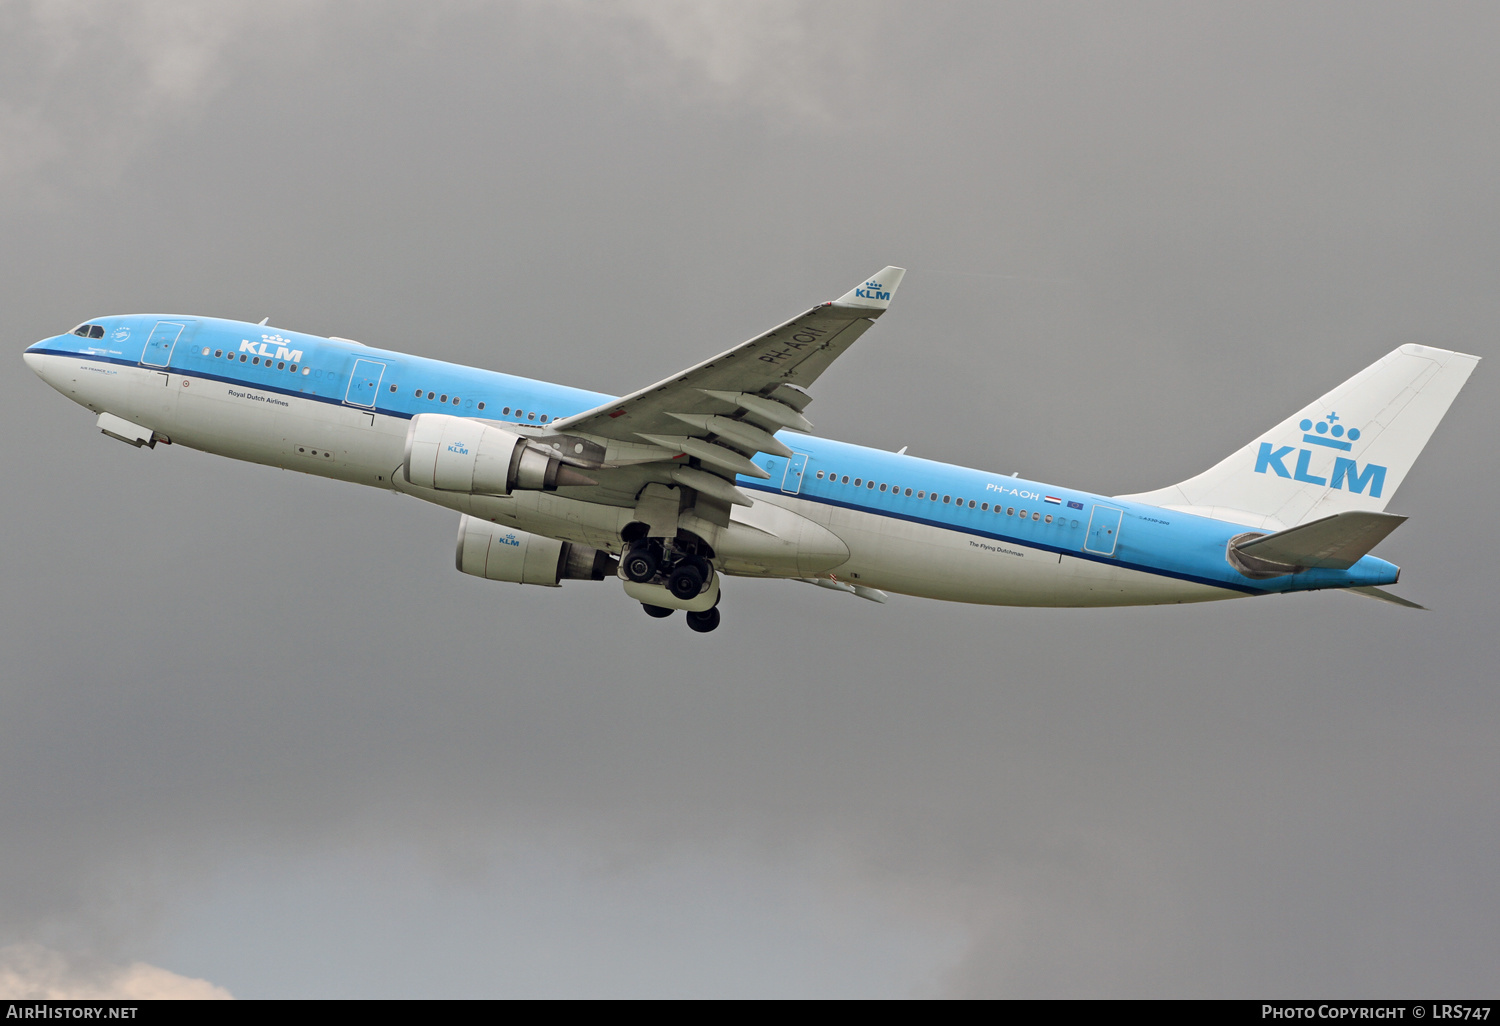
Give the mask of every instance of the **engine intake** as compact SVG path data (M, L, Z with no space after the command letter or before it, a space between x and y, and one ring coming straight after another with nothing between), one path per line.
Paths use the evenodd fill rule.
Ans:
M484 520L464 515L460 521L456 551L456 567L461 572L491 580L556 587L564 580L602 580L616 573L615 560L609 553L589 547L506 528Z
M445 491L509 496L514 489L555 491L559 486L583 486L597 483L544 451L531 447L522 435L482 421L439 414L421 414L413 418L406 441L402 473L410 484Z

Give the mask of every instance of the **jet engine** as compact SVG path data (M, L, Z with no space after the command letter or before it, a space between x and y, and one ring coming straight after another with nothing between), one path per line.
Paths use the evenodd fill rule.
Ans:
M456 567L461 572L491 580L556 587L564 580L602 580L615 574L615 560L608 552L511 529L464 514L460 520L456 551Z
M559 487L590 485L597 483L541 449L530 445L523 435L478 420L439 414L420 414L413 418L406 440L403 470L406 480L414 485L445 491L499 495L508 495L516 489L552 491Z

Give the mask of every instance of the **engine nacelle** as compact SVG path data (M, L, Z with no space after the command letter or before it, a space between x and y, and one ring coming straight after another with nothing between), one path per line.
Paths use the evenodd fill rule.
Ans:
M503 527L488 521L464 515L460 520L456 552L456 567L461 572L491 580L556 587L563 580L600 580L615 574L615 560L608 552Z
M508 496L514 489L554 491L558 486L592 485L596 483L541 450L529 446L523 435L474 419L438 414L420 414L413 418L406 440L403 472L407 481L415 485L445 491Z

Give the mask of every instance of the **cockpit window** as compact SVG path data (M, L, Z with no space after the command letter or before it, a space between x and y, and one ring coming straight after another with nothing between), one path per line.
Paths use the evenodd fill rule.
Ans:
M90 324L83 324L74 329L72 333L78 336L86 338L102 338L104 335L104 329L102 325Z

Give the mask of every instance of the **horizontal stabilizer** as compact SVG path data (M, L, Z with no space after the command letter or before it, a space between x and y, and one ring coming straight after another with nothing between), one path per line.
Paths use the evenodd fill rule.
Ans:
M1426 611L1427 607L1395 595L1378 587L1368 586L1360 586L1340 590L1362 595L1401 606Z
M1296 526L1282 531L1236 543L1234 547L1241 553L1267 562L1299 567L1344 570L1350 568L1408 518L1381 512L1359 510L1340 513Z

